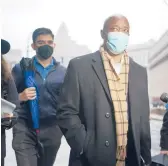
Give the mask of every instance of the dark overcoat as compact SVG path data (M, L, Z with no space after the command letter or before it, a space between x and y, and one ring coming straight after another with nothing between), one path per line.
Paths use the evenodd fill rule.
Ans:
M116 166L116 135L113 105L108 86L100 53L98 52L76 58L70 61L61 92L60 102L57 114L58 123L71 148L70 162L70 166ZM149 119L149 104L148 93L147 72L145 68L137 64L130 57L129 84L128 102L129 110L128 108L129 130L128 135L127 158L127 165L132 166L141 166L140 161L142 157L147 165L151 161L151 141Z

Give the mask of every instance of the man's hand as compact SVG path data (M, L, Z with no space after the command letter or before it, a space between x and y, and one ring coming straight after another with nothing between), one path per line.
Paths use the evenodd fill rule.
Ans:
M166 155L168 155L168 150L163 150L159 153Z
M19 100L22 101L34 100L36 97L36 89L33 87L31 87L26 89L21 93L19 95Z
M4 113L0 116L3 118L9 118L13 117L13 113Z

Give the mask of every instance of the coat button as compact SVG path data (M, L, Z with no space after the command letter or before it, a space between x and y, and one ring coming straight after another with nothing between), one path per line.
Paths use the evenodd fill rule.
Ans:
M107 118L111 117L110 116L110 113L106 113L105 116Z
M109 141L106 141L105 144L106 147L109 147Z

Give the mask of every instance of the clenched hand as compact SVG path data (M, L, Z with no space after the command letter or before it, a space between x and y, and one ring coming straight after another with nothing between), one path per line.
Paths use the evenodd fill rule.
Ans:
M31 87L26 89L21 93L19 95L19 100L22 101L34 100L36 97L36 91L35 87Z

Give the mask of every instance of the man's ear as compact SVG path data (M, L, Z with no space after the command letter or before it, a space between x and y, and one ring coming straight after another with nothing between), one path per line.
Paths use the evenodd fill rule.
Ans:
M33 50L36 50L36 47L34 43L32 43L31 46Z
M101 36L104 41L106 38L105 34L103 30L101 30Z
M100 32L102 39L104 39L103 30L100 31Z

